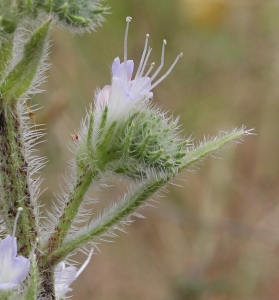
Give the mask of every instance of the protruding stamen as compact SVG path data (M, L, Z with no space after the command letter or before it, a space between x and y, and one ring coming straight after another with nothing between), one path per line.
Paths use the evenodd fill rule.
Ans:
M172 65L171 66L165 74L153 84L152 83L151 90L156 86L167 77L177 63L179 59L183 56L183 55L182 51L176 58Z
M90 261L94 251L94 246L90 251L88 256L87 258L79 270L77 271L75 279L76 278L83 272L83 271L86 267Z
M164 59L165 47L167 43L167 41L165 40L163 40L162 50L161 59L161 63L157 70L156 71L151 78L151 81L155 80L154 79L158 74L164 65Z
M127 17L126 19L127 25L126 23L126 28L124 40L124 63L128 62L127 61L127 41L128 37L129 23L130 23L132 19L131 17Z
M155 62L154 62L152 63L151 64L151 65L147 72L146 73L144 77L146 78L152 70L154 68L155 64Z
M20 207L17 209L17 213L15 218L13 231L12 234L12 238L16 237L15 236L17 225L18 220L20 213L23 209L24 208Z
M135 76L135 81L139 76L140 72L142 68L143 63L144 63L146 51L147 51L148 42L149 34L146 34L145 44L144 48L140 62L138 69Z
M28 262L30 262L34 255L38 242L39 242L39 238L38 237L35 239L35 243L32 248L30 255L29 254Z
M149 48L148 52L145 59L144 63L140 72L139 77L142 77L143 73L147 63L149 57L152 50L152 48Z
M127 25L126 23L126 28L124 40L124 66L125 74L127 74L127 42L128 38L129 24L130 23L132 19L131 17L127 17L126 19ZM127 77L127 85L129 79Z

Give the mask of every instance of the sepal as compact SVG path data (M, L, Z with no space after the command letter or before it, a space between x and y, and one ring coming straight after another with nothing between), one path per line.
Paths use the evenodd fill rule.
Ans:
M102 112L96 111L90 116L88 115L84 124L86 129L81 130L79 134L79 142L77 143L76 156L77 166L81 169L88 165L92 170L101 172L105 170L109 170L117 173L121 173L129 177L138 177L139 173L143 178L146 177L147 172L151 167L158 172L167 172L176 173L176 170L182 165L183 159L187 152L187 148L190 144L189 140L182 141L178 133L177 121L167 117L156 109L145 107L140 107L134 111L132 111L130 116L125 121L117 120L112 123L107 119L108 113L107 106ZM93 126L93 114L95 122Z
M197 146L190 147L187 151L187 155L184 157L183 162L179 169L179 171L186 169L196 163L199 163L208 156L219 151L224 147L233 142L236 143L242 140L246 136L252 134L253 129L247 131L244 126L240 128L236 128L229 132L221 132L218 136L206 139Z

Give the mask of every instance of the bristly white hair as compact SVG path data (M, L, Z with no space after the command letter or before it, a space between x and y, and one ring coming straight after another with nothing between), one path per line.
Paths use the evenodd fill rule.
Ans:
M85 235L96 228L101 227L105 220L111 219L119 211L124 207L132 207L132 212L128 215L120 219L118 222L107 228L99 235L95 237L92 241L96 248L96 245L103 241L110 242L112 238L118 237L116 231L126 232L125 227L133 223L132 217L141 218L145 217L140 213L144 208L148 206L152 206L151 202L158 202L154 200L163 195L167 190L167 185L163 186L150 197L147 198L150 200L145 199L139 204L134 204L133 201L135 196L146 188L151 182L155 182L161 179L166 179L168 175L163 172L159 174L156 170L150 169L147 173L148 175L146 181L136 181L131 183L127 192L124 196L114 202L107 208L101 213L97 216L86 226L82 228L77 232L73 232L66 237L65 242L66 243L75 239L79 236ZM88 247L85 245L81 247Z

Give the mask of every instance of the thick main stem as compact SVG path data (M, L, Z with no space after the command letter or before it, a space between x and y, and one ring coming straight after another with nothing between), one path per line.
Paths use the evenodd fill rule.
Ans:
M37 226L36 217L34 213L34 206L31 197L28 167L28 161L26 155L21 122L19 114L18 105L16 101L12 101L7 105L2 105L0 109L0 155L1 185L3 206L6 213L4 216L8 231L11 232L16 215L19 207L23 207L23 211L21 214L19 219L16 233L18 244L18 252L27 258L30 253L38 231Z

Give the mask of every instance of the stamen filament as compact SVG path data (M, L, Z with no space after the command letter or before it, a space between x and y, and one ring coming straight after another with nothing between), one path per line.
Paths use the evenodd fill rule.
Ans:
M20 213L23 209L24 208L20 207L17 209L17 213L15 218L13 231L12 234L12 238L16 237L15 236L17 225L18 220Z
M148 61L148 59L152 50L152 48L149 48L148 52L145 59L144 63L140 72L139 77L142 77L144 70Z
M127 25L126 23L126 28L124 40L124 65L125 73L127 73L127 43L128 35L129 27L129 23L130 23L132 19L131 17L127 17L126 19Z
M140 72L145 59L145 55L147 50L148 42L149 34L146 34L146 37L144 49L142 55L138 69L135 76L135 81L139 76L139 74Z
M143 74L145 68L149 57L152 50L152 48L149 48L148 52L145 58L144 63L142 67L139 75L138 78L141 78ZM131 92L132 94L135 89L138 89L139 84L143 84L140 81L135 78L134 81L135 85L133 85ZM144 78L147 76L145 75L143 78ZM150 72L150 69L147 71ZM139 69L138 70L139 72Z
M146 73L144 77L145 79L147 77L154 67L155 66L155 62L154 62L152 63L151 64L151 65L147 72Z
M76 278L80 275L89 263L93 254L94 250L94 248L92 248L89 253L88 257L87 258L81 267L77 272L76 274Z
M167 40L163 40L162 50L161 59L161 63L157 70L156 71L152 76L151 79L151 83L154 79L158 74L164 65L164 60L165 46L167 42L165 41Z
M183 55L182 51L176 58L172 65L171 66L165 74L153 84L152 85L150 89L151 90L167 77L174 67L178 61Z

